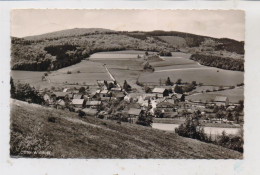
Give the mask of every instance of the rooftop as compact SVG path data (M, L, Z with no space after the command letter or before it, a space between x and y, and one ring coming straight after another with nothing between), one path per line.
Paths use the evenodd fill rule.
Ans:
M82 105L84 103L84 99L73 99L72 102L72 104L77 105Z
M155 93L162 93L167 89L163 88L154 88L152 92Z
M93 106L97 106L101 104L101 101L88 101L87 100L86 105Z
M130 108L128 112L128 114L133 115L134 115L138 116L141 112L142 110L141 109L131 108Z

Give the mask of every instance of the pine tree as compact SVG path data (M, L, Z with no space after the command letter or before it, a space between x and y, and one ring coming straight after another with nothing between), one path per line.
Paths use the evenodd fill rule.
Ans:
M16 89L13 81L13 79L11 76L10 81L11 89L10 90L11 98L15 98L15 93Z
M170 79L169 77L168 77L165 83L167 87L168 86L172 86L173 84Z

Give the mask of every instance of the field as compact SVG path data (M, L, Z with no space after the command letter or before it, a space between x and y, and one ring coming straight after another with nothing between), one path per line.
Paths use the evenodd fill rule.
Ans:
M176 80L181 79L185 82L190 82L195 81L198 83L203 83L204 85L223 86L229 86L236 85L243 82L243 72L235 71L224 70L212 67L203 66L194 61L188 58L192 55L188 54L179 52L173 52L171 57L163 57L164 61L150 63L155 67L155 71L152 73L142 73L138 81L146 83L159 83L160 79L165 81L167 77L170 77L173 82L178 81Z
M149 82L154 83L158 83L161 79L165 79L169 76L171 80L175 82L179 79L182 79L183 82L190 82L195 81L198 83L202 83L205 85L225 86L229 86L236 85L243 82L243 72L237 72L233 71L221 70L214 68L199 68L201 69L191 68L187 69L183 68L184 69L179 69L168 71L161 72L147 73L142 74L139 79L140 82L149 83Z
M129 81L130 85L138 88L135 83L139 76L139 81L144 83L159 84L160 79L164 81L169 76L174 83L180 78L184 82L190 82L195 81L198 83L203 83L204 85L217 86L234 86L243 82L243 72L224 70L216 68L203 66L194 61L189 59L190 54L178 52L173 52L171 57L162 57L162 61L151 62L150 64L155 68L155 72L142 72L142 58L137 58L138 55L142 56L145 51L139 51L130 50L126 51L104 52L94 54L87 60L82 60L80 63L51 72L48 77L48 81L42 81L41 78L44 72L20 71L12 71L11 75L15 81L19 81L23 83L29 83L34 86L42 88L54 86L60 86L66 84L77 84L96 85L96 80L112 80L104 66L105 64L110 72L121 85L125 80ZM66 74L69 70L72 74Z
M49 88L53 86L56 87L64 86L69 84L80 85L86 84L87 85L97 85L96 79L97 80L111 80L111 79L107 72L102 63L96 63L91 61L83 60L80 63L54 71L50 72L50 73L47 77L47 81L42 81L42 77L44 73L45 72L27 71L11 71L11 75L16 83L18 80L22 83L30 83L30 85L34 86L39 89L40 88ZM68 71L72 72L70 73L72 74L68 74Z
M197 94L189 96L186 97L187 100L198 101L202 100L200 101L204 102L214 100L216 96L226 96L228 97L230 102L235 103L236 103L240 100L243 100L244 98L244 87L240 87L238 88L225 90L223 91L209 92L207 93Z
M10 143L11 156L40 157L71 158L177 158L220 159L227 159L231 158L242 159L242 154L238 152L215 145L209 144L195 140L178 136L177 134L161 131L147 127L140 126L127 123L123 123L119 124L113 121L102 120L90 117L83 118L79 118L76 113L71 113L66 111L43 107L35 104L30 104L12 99L11 104L11 139ZM52 117L56 120L49 121L47 117ZM49 154L37 154L49 152ZM31 154L35 152L36 154Z
M142 65L143 59L141 58L137 58L138 55L142 57L145 53L144 51L140 51L129 50L125 51L105 52L98 53L91 55L90 60L94 62L101 63L106 65L109 71L120 85L122 86L125 80L129 83L132 87L133 88L141 90L140 88L141 87L136 85L136 81L141 73L142 73Z

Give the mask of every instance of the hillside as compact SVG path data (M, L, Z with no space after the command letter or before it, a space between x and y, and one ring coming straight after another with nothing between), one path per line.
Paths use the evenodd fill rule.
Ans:
M104 29L98 29L94 28L86 29L82 28L82 29L77 28L75 29L64 30L35 36L30 36L23 38L11 37L11 69L14 70L41 71L55 70L75 64L88 57L92 54L97 52L108 51L131 50L137 50L158 52L163 55L170 55L170 52L176 51L184 49L191 53L205 53L214 54L216 58L225 57L243 58L244 50L244 43L229 39L219 39L210 37L178 32L153 31L151 32L135 32L115 31Z
M116 31L108 30L110 29L94 28L73 28L75 29L70 29L53 32L47 33L45 34L32 36L24 37L25 40L37 40L52 39L59 38L70 37L81 36L94 34L111 33L117 33Z
M214 145L187 138L181 137L176 134L157 130L151 128L125 123L119 124L115 122L88 117L83 119L78 117L76 113L72 113L65 111L48 108L15 100L11 100L11 105L11 156L42 157L71 158L200 158L198 159L213 158L215 159L222 158L226 159L231 158L242 158L242 154L238 152ZM48 122L48 117L51 117Z

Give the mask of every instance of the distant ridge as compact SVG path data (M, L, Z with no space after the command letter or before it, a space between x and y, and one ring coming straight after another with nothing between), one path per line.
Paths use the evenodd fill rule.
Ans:
M101 33L114 33L115 31L107 29L99 28L74 28L72 29L68 29L52 32L39 35L30 36L24 37L23 38L27 40L37 40L46 39L59 38L64 37L81 36L90 34Z

